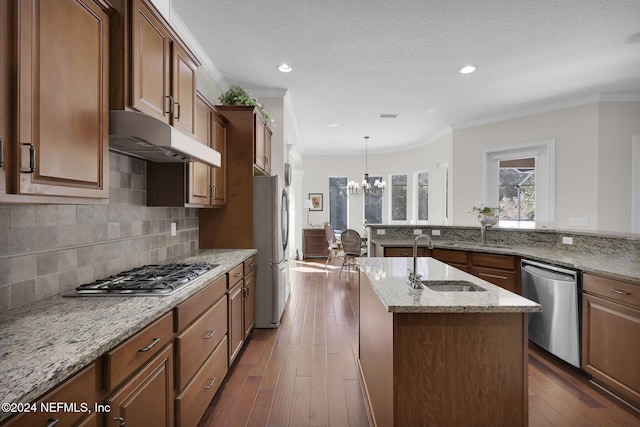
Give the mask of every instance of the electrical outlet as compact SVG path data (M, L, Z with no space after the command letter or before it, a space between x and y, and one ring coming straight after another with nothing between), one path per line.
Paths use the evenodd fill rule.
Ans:
M386 230L384 229L377 229L376 232L377 235L384 235L386 234Z
M177 232L177 227L175 222L172 222L171 224L171 228L170 233L171 231L171 236L176 236Z
M431 232L432 235L435 236L439 236L441 235L441 231L438 229L432 229Z
M414 235L418 235L422 234L422 231L424 230L420 229L414 229L413 232Z
M569 245L573 245L573 238L571 237L562 237L562 243L565 244Z

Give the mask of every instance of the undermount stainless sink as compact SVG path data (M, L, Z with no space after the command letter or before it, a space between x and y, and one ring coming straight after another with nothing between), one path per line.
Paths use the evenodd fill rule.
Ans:
M486 289L471 282L465 281L422 281L422 285L427 288L431 290L442 292L477 292L486 291Z

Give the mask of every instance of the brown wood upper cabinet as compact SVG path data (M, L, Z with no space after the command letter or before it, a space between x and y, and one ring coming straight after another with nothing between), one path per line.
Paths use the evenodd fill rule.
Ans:
M238 143L245 145L244 141L250 140L253 151L254 174L259 175L270 175L271 169L271 140L272 132L270 128L256 108L251 106L235 106L219 105L215 107L233 124L228 131L229 144L234 144L233 140L240 139L243 141Z
M0 202L51 203L100 203L99 199L108 199L108 159L109 13L104 7L105 3L91 0L62 0L54 2L31 1L1 2L0 25L3 29L0 39L0 49L3 59L0 66L0 95L2 102L0 117L1 158L0 163Z
M196 70L200 63L149 0L120 0L115 2L119 13L114 22L112 34L111 101L111 109L133 109L143 112L167 123L193 138L195 131L196 91Z
M147 163L147 205L152 206L221 207L226 204L226 134L227 120L198 92L195 114L195 139L221 153L221 167L213 167L197 161L186 163Z

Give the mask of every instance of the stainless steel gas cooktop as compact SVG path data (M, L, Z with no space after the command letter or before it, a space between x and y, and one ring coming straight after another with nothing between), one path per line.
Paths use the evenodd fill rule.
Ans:
M127 271L87 284L77 287L73 296L121 296L125 295L138 296L164 296L172 294L204 274L220 266L205 262L199 263L174 263L158 265L147 265Z

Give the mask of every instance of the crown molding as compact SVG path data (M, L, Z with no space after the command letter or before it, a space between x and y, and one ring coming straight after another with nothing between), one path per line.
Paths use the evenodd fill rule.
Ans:
M172 27L180 36L183 40L190 48L198 58L205 70L222 90L222 91L226 91L230 86L221 73L217 68L205 51L181 19L175 10L171 7L171 16L170 23Z
M451 125L451 130L458 130L518 118L555 111L568 108L594 103L603 102L640 102L640 92L622 93L610 92L612 93L603 93L591 96L580 98L565 102L557 103L525 110L515 111L507 114L492 116L472 121L459 123Z

